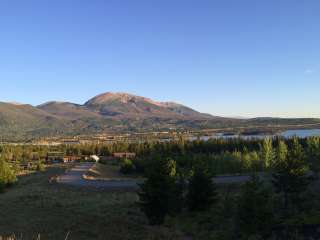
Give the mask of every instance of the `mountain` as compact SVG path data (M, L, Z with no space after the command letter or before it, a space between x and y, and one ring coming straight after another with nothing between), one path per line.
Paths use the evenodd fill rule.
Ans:
M211 119L216 118L208 114L203 114L183 105L171 102L157 102L147 98L125 93L114 93L108 92L99 95L89 100L83 105L76 104L68 102L61 102L51 101L37 106L37 108L49 114L66 121L70 124L71 122L75 133L97 133L105 131L134 131L155 130L175 128L191 128Z
M249 127L253 128L260 127L282 127L287 128L291 126L300 126L316 124L320 124L320 119L292 119L270 118L240 119L219 117L201 113L186 106L172 102L158 102L147 98L125 93L114 93L108 92L97 96L89 100L84 105L67 102L60 102L54 101L45 103L38 106L33 106L25 104L11 103L0 103L0 140L13 139L22 139L39 137L58 136L66 136L86 134L96 134L104 132L134 132L157 131L176 129L198 130L201 129L226 129L238 128L243 129Z
M86 102L84 106L102 115L107 116L116 116L121 118L136 117L142 118L147 117L170 118L184 119L185 118L200 119L204 119L211 118L212 116L200 113L192 109L182 105L170 102L157 102L147 98L133 95L125 93L112 93L108 92L97 96Z
M37 108L57 117L63 118L71 120L82 119L93 118L97 118L101 117L99 114L92 111L81 105L67 102L60 102L52 101L39 105Z
M186 117L199 118L207 119L214 118L219 118L217 117L213 117L213 116L209 114L201 113L183 105L172 102L163 102L165 103L160 103L161 105L171 111L182 115Z
M22 135L20 136L31 135L38 135L39 132L49 135L58 133L60 129L62 129L66 126L64 120L60 119L57 117L47 112L29 105L24 104L8 103L0 102L0 127L1 137L4 138L7 136Z

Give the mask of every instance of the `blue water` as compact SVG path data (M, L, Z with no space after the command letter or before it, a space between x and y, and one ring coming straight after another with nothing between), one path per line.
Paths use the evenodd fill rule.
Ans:
M307 137L316 136L320 136L320 129L311 129L309 130L288 130L281 133L281 136L288 138L295 136L303 138Z
M288 130L281 133L278 135L288 138L296 136L300 138L303 138L315 136L320 136L320 129L315 129L305 130L299 129L301 130ZM216 134L218 135L206 136L202 136L201 135L200 140L208 141L209 139L218 138L236 138L249 139L247 140L254 139L263 139L267 137L273 137L276 135L262 135L264 134L258 135L231 135L225 136L221 134ZM190 137L189 140L193 141L197 139L197 137Z

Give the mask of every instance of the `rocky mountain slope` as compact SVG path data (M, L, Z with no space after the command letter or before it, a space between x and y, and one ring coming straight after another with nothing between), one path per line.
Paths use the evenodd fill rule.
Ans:
M153 117L166 118L172 118L183 119L187 118L194 119L203 119L212 118L212 116L200 113L192 109L182 105L174 103L168 102L157 102L150 99L146 98L125 93L109 93L111 92L99 95L86 102L84 106L89 109L98 113L104 116L116 116L122 118L128 118L132 117L145 118Z

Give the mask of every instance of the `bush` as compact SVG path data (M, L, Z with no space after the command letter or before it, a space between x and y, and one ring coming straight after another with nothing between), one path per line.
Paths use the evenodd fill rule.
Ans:
M120 172L124 174L132 174L135 170L135 169L134 165L132 161L128 159L124 159L120 166Z
M145 161L141 159L135 159L133 162L135 169L136 172L140 174L144 174L145 172Z
M14 183L17 181L16 174L12 167L6 162L4 160L0 160L0 192L1 190L3 191L5 187Z
M5 189L5 184L4 183L0 181L0 193L3 193Z
M45 171L45 165L41 162L39 161L36 166L36 170L41 172Z

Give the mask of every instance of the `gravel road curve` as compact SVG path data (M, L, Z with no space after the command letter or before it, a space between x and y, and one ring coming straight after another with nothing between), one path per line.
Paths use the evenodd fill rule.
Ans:
M89 171L89 169L93 167L94 163L82 163L77 165L68 171L63 175L59 176L57 180L58 183L75 186L82 187L88 187L106 189L138 189L138 181L132 180L112 180L108 181L92 180L87 180L83 178L84 174ZM214 182L218 184L243 183L249 180L250 176L246 175L242 175L240 176L221 176L214 178Z

